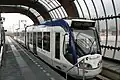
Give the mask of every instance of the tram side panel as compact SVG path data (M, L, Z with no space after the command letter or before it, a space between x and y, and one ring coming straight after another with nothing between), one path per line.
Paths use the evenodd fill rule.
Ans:
M36 27L36 28L33 29L35 30L30 31L29 29L28 32L30 32L29 35L29 42L27 44L31 51L35 53L36 50L37 55L46 62L50 64L51 66L52 62L51 55L51 51L52 45L50 44L53 44L49 42L52 41L52 38L50 38L52 34L50 34L50 31L44 31L46 30L42 31L42 29ZM35 33L36 34L36 38L35 39L35 35L32 35ZM35 31L33 32L31 31ZM37 44L34 44L35 43Z

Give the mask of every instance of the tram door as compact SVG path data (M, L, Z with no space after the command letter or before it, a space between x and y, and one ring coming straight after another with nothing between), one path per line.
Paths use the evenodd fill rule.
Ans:
M37 54L36 43L36 32L33 32L33 51L36 55Z
M27 40L26 45L27 43L27 47L29 50L29 33L27 31Z
M60 33L55 33L55 58L59 60L60 60Z
M54 62L57 62L53 64L54 66L60 70L61 70L63 66L62 65L60 61L60 33L56 32L55 35L55 57ZM57 63L57 64L56 65L56 63Z

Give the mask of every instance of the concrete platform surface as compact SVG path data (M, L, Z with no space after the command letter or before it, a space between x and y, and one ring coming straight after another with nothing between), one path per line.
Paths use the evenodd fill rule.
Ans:
M34 56L31 54L30 53L30 52L25 49L21 48L12 38L8 37L6 37L6 49L3 55L2 66L0 69L0 80L65 80L64 78L50 67L39 59Z

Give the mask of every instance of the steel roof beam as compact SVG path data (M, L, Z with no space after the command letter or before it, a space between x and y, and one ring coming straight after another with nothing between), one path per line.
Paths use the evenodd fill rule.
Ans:
M0 3L0 5L22 5L27 6L31 8L34 8L37 12L41 14L41 17L42 15L45 20L46 20L50 18L51 18L50 15L45 7L41 4L35 0L2 0Z
M11 6L13 7L7 6L2 7L4 6L0 6L0 13L14 13L12 12L16 13L20 13L28 16L34 23L34 24L38 25L36 24L39 24L39 22L37 18L33 13L29 11L24 9L25 8L15 7ZM28 13L29 13L29 14L28 15Z

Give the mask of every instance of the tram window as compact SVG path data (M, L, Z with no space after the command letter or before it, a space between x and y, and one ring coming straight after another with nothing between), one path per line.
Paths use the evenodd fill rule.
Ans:
M20 35L20 39L24 41L24 32L21 32Z
M17 32L17 36L19 36L19 32Z
M29 43L29 33L27 33L27 43Z
M36 32L33 32L33 44L36 44Z
M42 32L38 32L38 34L37 43L39 48L42 48Z
M30 44L32 44L32 33L30 33Z
M16 31L15 36L18 36L18 33Z
M17 36L15 31L14 36Z
M21 32L21 36L24 37L24 32Z
M43 35L43 49L49 51L50 51L50 32L44 32Z
M60 33L55 33L55 58L60 59Z
M22 36L22 32L19 32L19 38L23 37Z

